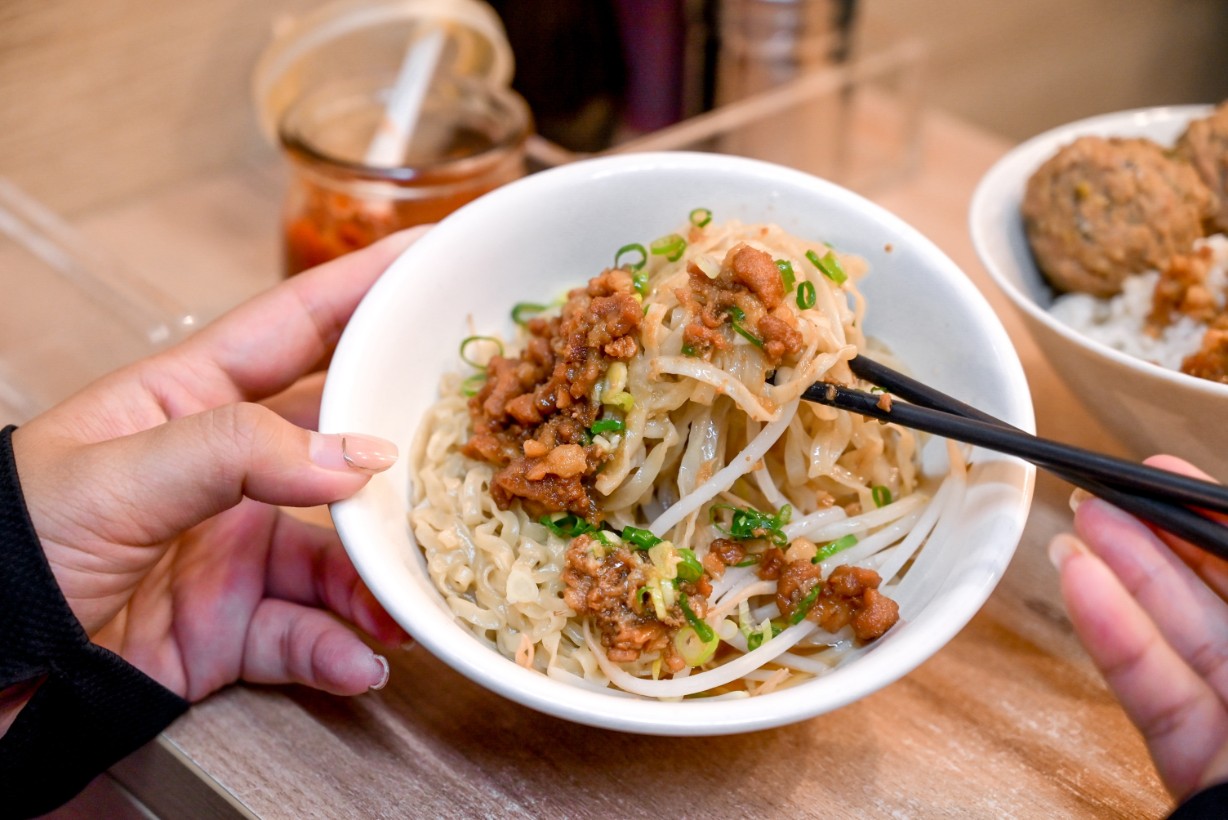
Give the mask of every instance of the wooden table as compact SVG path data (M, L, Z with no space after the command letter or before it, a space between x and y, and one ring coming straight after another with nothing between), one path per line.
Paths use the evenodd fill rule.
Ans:
M625 817L1108 817L1161 817L1170 805L1138 735L1088 661L1064 613L1045 547L1053 534L1069 526L1068 487L1042 474L1029 524L1010 569L982 611L946 648L901 681L844 709L794 726L733 737L672 739L626 735L574 725L527 710L469 683L420 648L392 654L392 680L384 691L346 700L295 687L234 686L197 705L158 739L113 770L111 775L159 815L202 817ZM207 316L225 307L218 295L255 292L275 278L277 179L243 169L88 217L81 227L144 272L174 269L197 289L189 295ZM1007 301L991 286L973 251L965 224L973 185L1008 145L940 114L926 114L922 124L922 156L917 173L873 196L938 243L993 301L1019 349L1036 399L1040 433L1112 452L1121 448L1095 424L1042 358Z

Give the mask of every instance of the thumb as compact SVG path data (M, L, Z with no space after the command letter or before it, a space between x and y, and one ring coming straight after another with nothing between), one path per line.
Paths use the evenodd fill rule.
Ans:
M156 543L172 537L237 504L244 497L275 505L310 506L333 502L356 493L376 473L388 468L397 459L397 448L391 441L358 434L324 434L300 428L259 404L239 403L176 419L145 431L81 449L73 469L78 489L101 501L93 511L96 519L134 531L108 533L120 543Z

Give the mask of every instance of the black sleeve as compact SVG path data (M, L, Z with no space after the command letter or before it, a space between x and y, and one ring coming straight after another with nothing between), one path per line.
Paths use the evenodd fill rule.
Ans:
M48 812L74 796L97 775L150 740L188 708L188 703L111 652L93 644L70 609L55 580L25 506L11 446L12 426L0 431L0 690L25 682L43 680L0 742L0 817L26 817Z
M1169 820L1222 820L1228 816L1228 781L1209 787L1193 795L1176 808L1169 816Z

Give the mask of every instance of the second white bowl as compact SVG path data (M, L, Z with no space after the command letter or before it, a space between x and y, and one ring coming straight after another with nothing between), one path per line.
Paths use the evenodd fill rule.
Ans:
M1186 458L1222 480L1228 479L1228 399L1228 385L1197 378L1134 358L1080 334L1047 312L1055 296L1034 262L1025 234L1020 209L1028 179L1044 161L1081 135L1145 137L1170 147L1192 118L1208 115L1211 106L1197 105L1141 109L1103 115L1060 126L1024 142L1000 159L981 180L972 199L969 221L972 240L981 261L999 288L1011 299L1049 362L1096 418L1139 457L1164 451Z

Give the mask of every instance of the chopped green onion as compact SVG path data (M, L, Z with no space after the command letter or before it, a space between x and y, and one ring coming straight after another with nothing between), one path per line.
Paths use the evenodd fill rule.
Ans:
M733 329L740 335L744 337L749 342L758 347L763 347L764 341L751 333L735 321L732 324Z
M677 553L681 559L677 565L677 577L683 581L691 582L693 583L699 581L703 574L703 568L694 552L688 548L678 548Z
M477 395L487 378L485 370L471 375L462 381L461 386L461 391L463 395L470 397Z
M647 261L648 254L643 245L636 243L631 243L620 247L616 253L614 265L615 268L621 268L632 271L638 271L643 268ZM623 256L632 253L638 253L638 261L632 262L623 262Z
M828 278L838 285L842 284L847 280L847 276L834 252L830 250L821 258L814 250L806 250L806 257Z
M771 621L767 629L756 631L747 636L747 640L748 650L752 651L760 647L766 636L764 633L770 630L771 637L776 637L782 630L780 626Z
M612 533L608 533L604 530L599 529L593 532L593 537L604 546L609 547L617 546L608 536Z
M724 504L717 504L710 508L710 521L721 531L729 535L736 540L745 540L757 538L766 538L778 545L784 545L789 541L782 528L790 521L792 509L789 505L783 505L776 514L763 513L753 508L739 508ZM727 530L715 524L715 515L719 509L728 509L732 511L731 525Z
M690 222L694 227L702 228L711 222L713 216L711 210L704 208L696 208L690 212L689 217Z
M650 600L653 606L654 612L659 620L664 620L668 615L668 609L662 585L670 583L665 581L659 582L653 581L648 586Z
M672 594L675 588L673 582L677 577L677 564L679 559L676 549L670 541L661 541L647 550L648 558L652 565L657 577L662 584L668 583L671 596L667 601L667 606L673 606L675 600Z
M634 397L631 393L621 390L602 396L602 403L616 407L620 409L624 412L630 412L634 405Z
M812 560L812 563L818 564L838 553L855 545L858 541L857 537L850 533L820 548Z
M625 429L625 424L622 420L611 418L605 418L595 421L589 429L593 435L600 435L610 432L618 432Z
M809 309L814 307L817 301L817 293L814 284L807 279L798 285L796 298L796 302L799 308L804 310Z
M892 494L890 488L880 485L872 487L872 497L876 507L882 507L892 503Z
M482 370L486 370L486 365L479 363L469 358L466 353L466 348L472 343L485 341L493 343L498 348L498 355L504 355L504 348L501 340L490 336L480 336L477 335L468 337L461 341L459 350L462 361L477 369Z
M689 357L693 357L697 355L697 352L693 345L689 344L684 344L681 349L682 355Z
M583 534L595 532L598 528L586 520L571 513L567 513L556 518L548 514L540 517L539 522L557 536L564 538L571 539Z
M751 617L748 599L744 598L738 602L738 617L739 629L744 635L748 635L753 629L753 624L750 619Z
M674 579L666 578L662 578L656 582L660 587L665 605L667 609L673 606L677 600L678 590ZM661 616L662 621L667 616Z
M647 550L663 541L648 530L639 528L632 526L626 526L622 531L621 535L624 540L629 542L637 549Z
M652 254L665 256L668 261L673 262L681 258L687 247L686 241L680 234L674 233L657 239L652 242L649 247Z
M684 593L679 596L679 605L688 623L695 631L701 639L706 642L711 641L715 638L715 634L710 626L704 621L697 616L691 608L687 597Z
M512 320L517 324L523 326L527 321L527 317L543 312L547 310L550 306L536 303L529 303L528 302L515 304L511 313Z
M761 556L752 554L734 565L735 567L742 568L756 565L760 562Z
M794 269L790 261L783 259L779 259L774 262L780 273L782 278L786 293L793 291L796 280Z
M641 297L647 295L649 277L647 271L637 270L633 275L632 280L634 289ZM647 306L645 306L645 313L647 310Z
M735 305L727 308L727 312L731 318L731 325L733 330L753 344L758 347L763 347L764 342L740 324L745 318L745 312Z
M791 624L799 624L807 615L813 606L819 595L823 585L821 581L815 585L799 603L797 607L789 619Z
M602 388L603 392L616 392L624 390L626 386L628 377L628 368L625 362L617 361L610 364L608 368L604 379L602 383Z
M690 667L700 666L709 661L714 655L720 640L709 630L711 637L704 639L701 635L699 630L689 625L680 629L674 636L674 646L682 660Z

